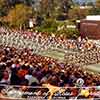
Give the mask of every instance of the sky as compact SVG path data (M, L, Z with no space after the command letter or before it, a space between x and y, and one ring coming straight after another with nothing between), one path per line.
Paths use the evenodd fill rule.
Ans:
M79 2L80 5L84 3L85 2L93 2L95 5L96 0L72 0L75 2Z

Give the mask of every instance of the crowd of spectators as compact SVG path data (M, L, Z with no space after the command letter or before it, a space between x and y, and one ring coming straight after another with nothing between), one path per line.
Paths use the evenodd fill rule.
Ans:
M69 53L66 53L65 58L67 63L68 62L70 64L74 64L83 66L86 65L96 64L100 62L100 48L96 47L95 47L90 50L84 51L80 51L72 53L73 52Z
M77 39L67 39L64 35L60 35L58 36L52 33L51 34L50 36L49 34L45 32L46 33L36 32L29 32L25 31L27 32L17 31L16 30L10 31L12 30L8 31L7 30L2 32L0 32L4 34L0 35L1 40L0 42L3 44L5 44L17 47L25 48L25 47L34 49L34 52L45 51L43 50L54 49L58 49L58 50L60 49L64 51L69 50L77 51L78 50L84 51L85 50L89 50L94 47L94 43L88 39L87 38L85 39L81 39L80 37Z
M48 57L43 57L39 55L33 54L31 49L17 49L13 47L6 47L1 45L0 48L0 84L12 85L29 86L41 86L44 84L48 84L48 83L54 86L65 87L73 87L76 85L76 81L80 78L85 81L83 86L87 87L88 86L99 86L100 84L100 75L88 72L84 69L83 70L80 66L70 65L66 65L63 63L59 63L58 61Z
M88 86L99 86L100 84L100 74L97 74L89 72L84 69L79 65L81 64L76 65L76 61L71 58L70 60L75 62L71 64L69 60L66 64L59 62L59 61L49 57L39 55L33 52L33 51L41 48L44 50L48 48L60 46L67 50L67 49L71 49L73 51L76 47L80 52L84 52L78 55L78 57L74 56L75 58L79 58L80 60L85 59L84 57L86 57L86 64L88 59L90 61L87 63L91 63L92 59L94 60L95 59L97 63L98 61L99 63L100 59L99 49L94 49L96 48L94 44L87 39L85 39L81 40L80 38L77 40L72 40L64 39L62 36L57 38L56 39L55 35L49 36L47 38L47 35L40 33L35 33L31 34L31 39L29 35L21 34L15 32L9 33L10 32L6 33L5 32L0 34L0 79L0 84L12 85L29 86L41 86L44 84L48 84L48 83L55 86L63 87L72 87L76 86L76 81L80 78L85 81L84 82L83 86L87 87ZM33 43L37 43L39 47L38 47L34 49L33 47L34 47ZM78 63L81 63L83 61L78 61ZM84 64L85 62L84 63L85 60L83 60ZM82 56L85 55L87 56ZM92 54L92 58L91 56Z
M0 84L12 85L31 86L42 86L42 84L48 84L48 83L52 85L57 86L73 87L76 85L76 81L80 78L82 78L84 81L84 86L99 86L100 84L100 75L98 74L90 73L83 69L79 66L71 65L66 65L55 60L51 58L47 57L43 57L39 55L34 54L33 55L32 50L28 49L17 49L13 47L5 47L1 45L0 48Z

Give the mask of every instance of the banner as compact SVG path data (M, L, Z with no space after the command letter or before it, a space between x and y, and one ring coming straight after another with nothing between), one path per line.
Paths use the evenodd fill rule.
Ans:
M74 100L78 99L76 100L80 99L84 100L92 98L90 99L97 99L99 100L100 98L100 86L86 87L58 87L48 84L43 84L43 86L41 87L24 86L20 86L6 85L0 85L0 100Z

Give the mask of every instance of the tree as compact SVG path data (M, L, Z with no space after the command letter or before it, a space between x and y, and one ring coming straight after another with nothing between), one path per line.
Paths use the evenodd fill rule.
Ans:
M62 12L67 13L68 13L69 10L73 4L73 1L71 0L62 0L62 6L61 4Z
M73 0L62 0L62 2L60 2L60 5L58 11L60 11L58 18L60 20L64 20L68 18L68 14L69 10L73 8L74 4Z
M73 7L73 8L69 10L68 15L69 18L72 19L82 19L86 17L89 13L89 9L81 9L78 5L77 7Z
M100 8L94 8L90 10L90 15L100 15Z
M96 2L95 7L94 7L90 10L90 14L93 15L100 15L100 0L96 0Z
M5 0L0 0L0 17L2 17L6 15L8 8L7 10L8 5L7 7L7 1Z
M96 0L96 7L100 9L100 0Z
M10 26L16 27L20 28L25 25L25 24L29 19L32 14L32 8L31 8L27 6L22 4L19 4L15 6L16 7L10 10L8 15L7 18L7 19L10 24Z
M68 13L72 6L74 5L73 0L61 0L63 1L59 0L41 0L40 5L40 10L39 11L41 16L45 17L43 18L49 18L47 17L52 18L59 20L64 20L68 18Z
M55 5L54 4L54 0L41 0L40 5L40 10L39 8L40 15L44 16L45 17L52 17L53 12Z

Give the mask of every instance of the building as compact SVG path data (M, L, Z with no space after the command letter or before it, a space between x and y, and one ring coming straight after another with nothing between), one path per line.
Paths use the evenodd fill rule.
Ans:
M100 39L100 16L99 15L97 16L87 16L86 19L84 19L80 21L80 33L82 37L87 37L91 39Z

